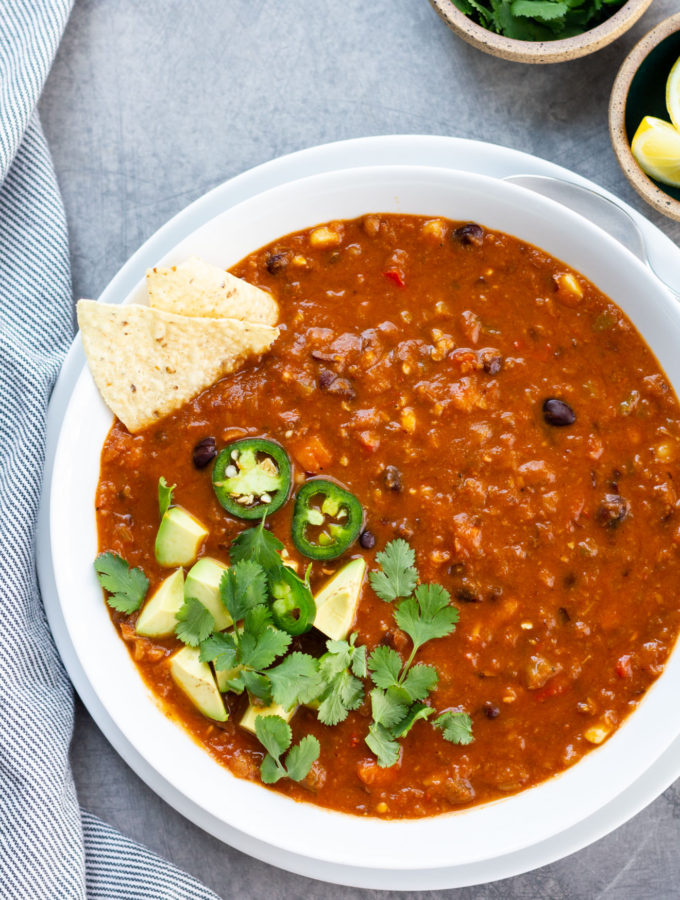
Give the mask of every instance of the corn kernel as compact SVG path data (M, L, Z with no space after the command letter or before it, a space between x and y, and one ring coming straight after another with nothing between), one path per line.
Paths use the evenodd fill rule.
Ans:
M405 407L401 414L401 423L402 427L407 433L412 434L415 432L417 422L415 413L411 407Z
M383 814L387 813L389 808L387 803L383 801L379 802L376 807L376 812L380 813L378 814Z
M341 239L340 235L338 231L327 226L320 226L312 231L309 236L310 245L314 247L325 247L336 246L340 243Z
M438 240L443 239L445 232L445 223L440 219L433 219L424 223L422 227L422 233L427 236L432 237Z
M595 745L601 744L610 733L611 729L608 725L601 723L591 727L585 731L584 736L587 741Z
M562 273L556 278L559 289L569 292L579 298L583 298L583 291L579 283L573 274L569 273Z

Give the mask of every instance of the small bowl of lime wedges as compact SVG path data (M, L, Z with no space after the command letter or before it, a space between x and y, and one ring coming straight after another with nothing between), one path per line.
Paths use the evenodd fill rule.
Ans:
M637 192L654 208L668 217L680 221L680 12L660 23L635 46L623 63L616 77L610 98L609 123L613 148L624 173Z

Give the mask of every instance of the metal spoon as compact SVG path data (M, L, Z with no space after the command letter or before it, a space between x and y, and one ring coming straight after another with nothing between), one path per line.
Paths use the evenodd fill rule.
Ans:
M504 181L516 184L534 191L560 203L592 221L634 253L650 270L654 276L680 301L680 285L674 285L668 282L651 262L643 232L625 208L615 201L595 191L575 183L550 176L536 175L514 175L505 177Z

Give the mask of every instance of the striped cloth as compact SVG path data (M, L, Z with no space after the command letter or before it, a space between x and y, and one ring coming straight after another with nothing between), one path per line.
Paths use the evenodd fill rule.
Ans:
M0 846L0 895L9 900L76 900L87 897L104 900L203 900L217 896L188 875L126 838L94 817L79 810L67 752L73 728L73 692L50 635L38 591L32 547L40 493L46 408L50 392L72 337L72 301L66 221L52 165L35 107L69 14L72 0L0 0L0 548Z

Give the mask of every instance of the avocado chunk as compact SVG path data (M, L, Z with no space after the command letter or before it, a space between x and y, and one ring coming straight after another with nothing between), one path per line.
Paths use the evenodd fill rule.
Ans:
M333 640L345 640L354 621L361 594L361 589L367 564L363 558L357 558L352 560L335 573L314 598L317 608L314 626L323 633Z
M164 580L144 606L137 620L135 629L138 634L150 637L166 637L173 633L176 623L176 614L184 602L184 579L183 570L179 568Z
M208 664L200 661L200 649L187 646L175 653L170 660L170 671L173 679L177 685L187 696L200 712L210 718L221 722L226 721L228 717L222 697L216 685L212 670Z
M297 709L294 707L288 710L277 704L272 704L266 707L255 705L251 702L240 721L240 726L254 734L255 734L255 723L257 718L261 716L270 716L274 715L279 716L284 719L288 723Z
M225 693L231 690L235 690L229 684L230 680L236 677L239 673L239 668L235 668L228 670L216 670L215 673L217 685L221 693ZM242 689L235 692L242 693Z
M216 630L220 631L230 627L233 623L231 617L221 601L219 585L227 566L212 557L203 557L194 564L187 575L184 587L184 595L187 599L194 598L200 601L213 616Z
M201 544L208 533L201 522L181 507L170 507L163 516L157 534L155 545L155 554L157 562L164 567L189 566L195 559Z

